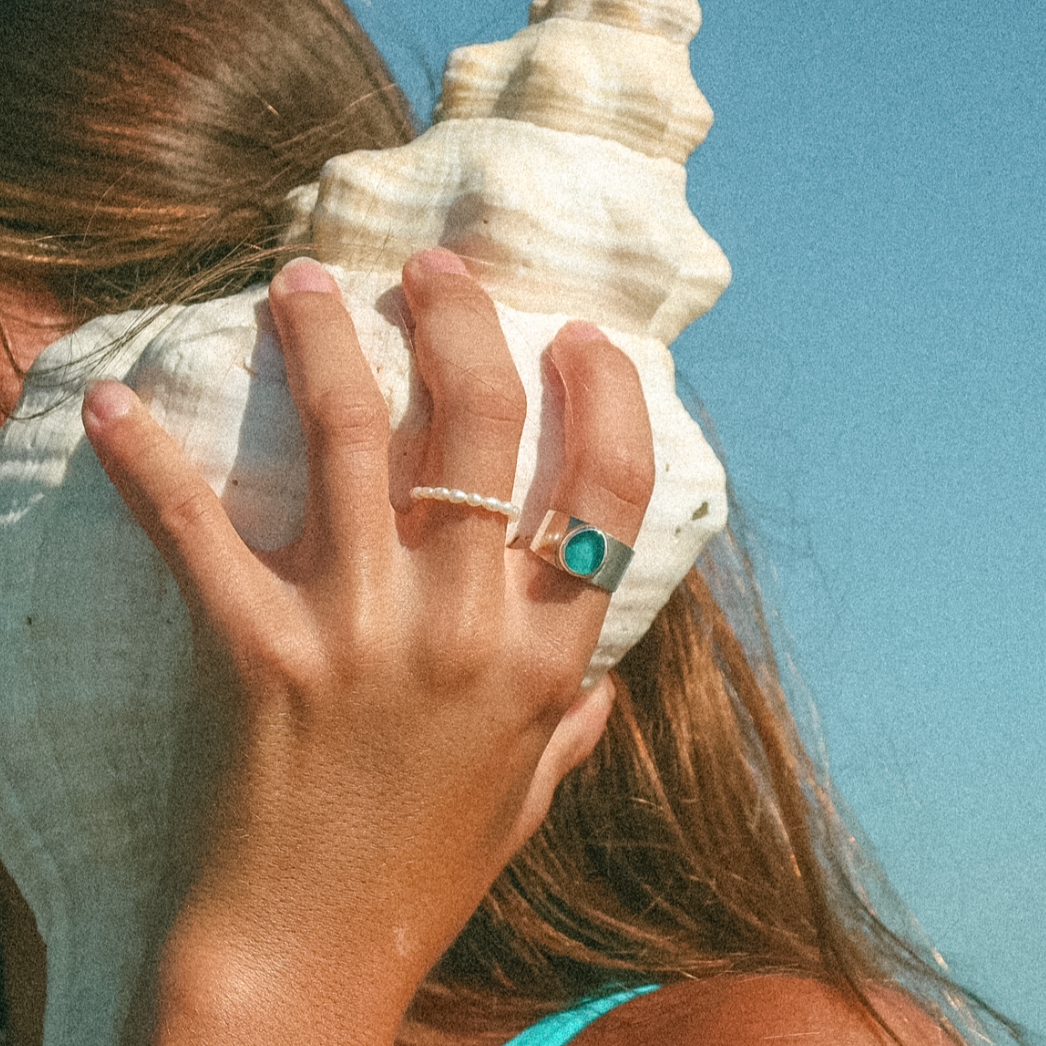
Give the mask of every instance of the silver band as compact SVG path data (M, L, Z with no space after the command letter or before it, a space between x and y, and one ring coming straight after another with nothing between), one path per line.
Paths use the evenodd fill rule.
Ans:
M547 562L608 592L615 592L634 554L632 548L596 527L567 513L549 510L531 543L530 550Z
M454 488L417 486L411 489L410 495L413 500L432 500L443 501L454 504L463 504L490 512L503 515L513 522L519 519L521 512L520 508L510 502Z

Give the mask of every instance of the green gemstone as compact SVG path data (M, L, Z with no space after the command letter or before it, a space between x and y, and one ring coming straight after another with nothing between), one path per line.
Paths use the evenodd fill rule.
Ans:
M585 529L571 536L562 547L562 560L567 569L574 574L584 577L592 575L602 564L606 554L606 540L599 531L592 529Z

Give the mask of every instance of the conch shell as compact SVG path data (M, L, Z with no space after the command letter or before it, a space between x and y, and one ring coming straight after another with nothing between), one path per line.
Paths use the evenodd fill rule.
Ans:
M439 243L459 253L493 298L530 401L513 498L524 509L508 540L532 534L545 511L558 464L559 432L543 395L539 356L565 321L575 317L597 323L637 364L652 418L657 482L631 568L613 600L588 677L593 682L640 637L710 536L726 523L724 471L676 396L668 342L713 304L730 279L728 262L686 207L684 160L707 133L712 113L690 76L688 44L701 23L695 0L534 0L530 26L506 42L462 49L450 58L436 124L409 146L331 159L317 185L301 187L288 198L288 242L311 242L340 284L393 418L393 505L405 506L429 401L414 372L398 286L402 263L416 250ZM0 433L0 854L36 915L48 956L47 1046L115 1046L170 904L169 858L182 843L175 794L192 794L194 710L188 701L191 645L186 614L170 575L101 473L82 435L77 404L39 380L31 383L18 414ZM243 537L256 547L276 547L295 537L301 524L305 477L303 443L261 287L219 302L95 320L47 350L36 370L97 368L98 350L120 342L100 371L130 381L205 474Z

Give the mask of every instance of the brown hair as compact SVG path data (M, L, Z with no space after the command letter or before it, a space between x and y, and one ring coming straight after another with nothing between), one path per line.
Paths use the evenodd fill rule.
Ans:
M877 1014L870 989L876 985L895 988L940 1022L957 1042L983 1037L986 1023L1022 1042L1021 1030L974 994L958 989L927 943L918 947L907 925L888 926L872 898L877 892L903 921L907 913L861 850L836 806L829 782L808 753L789 707L763 617L753 571L743 546L730 531L717 538L616 672L618 699L606 733L593 755L562 782L544 826L498 880L484 904L418 994L403 1034L404 1044L499 1042L537 1016L617 988L736 973L789 972L826 979L856 1001L898 1042L904 1041ZM432 1030L460 1028L460 1037Z
M322 162L344 151L401 144L414 135L410 111L375 50L341 0L76 0L11 0L0 20L0 83L5 84L0 123L0 272L43 280L78 318L163 302L220 296L268 274L282 200L291 188L316 179Z
M955 1031L958 1040L979 1030L973 1011L1016 1036L1017 1030L974 996L960 992L924 950L878 915L869 891L887 888L847 831L827 781L807 752L789 709L744 546L728 533L717 540L617 671L618 700L605 737L591 757L562 783L546 823L500 878L471 922L419 991L402 1036L409 1043L497 1042L545 1013L614 987L754 971L795 971L827 979L866 1004L869 984L896 985ZM410 114L372 47L339 0L78 0L25 0L0 24L0 82L14 86L0 111L0 271L42 279L80 315L226 293L267 274L281 201L288 188L312 180L327 157L356 148L397 145L412 134Z

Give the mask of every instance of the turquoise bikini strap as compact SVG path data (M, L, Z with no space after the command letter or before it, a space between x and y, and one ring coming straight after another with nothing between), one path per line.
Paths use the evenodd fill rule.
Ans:
M607 996L588 1000L569 1010L548 1016L513 1038L506 1046L564 1046L582 1030L602 1015L640 995L656 990L657 985L647 985L617 992Z

